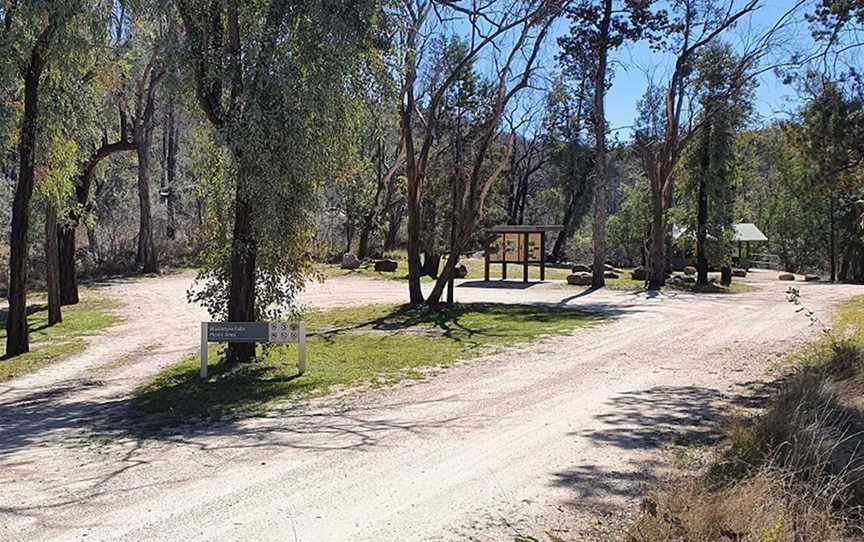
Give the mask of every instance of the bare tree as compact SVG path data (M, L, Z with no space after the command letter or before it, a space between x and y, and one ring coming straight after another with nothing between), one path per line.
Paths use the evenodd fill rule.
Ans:
M528 87L544 39L552 22L561 12L560 3L541 0L514 2L505 8L487 3L428 0L405 0L402 7L403 33L403 63L400 108L400 123L406 154L408 221L409 296L412 304L422 303L425 299L420 286L421 269L420 244L422 213L422 195L431 152L435 137L439 111L445 95L460 76L463 70L488 50L496 49L495 92L494 103L475 143L477 151L463 181L462 196L457 203L455 233L449 255L428 300L431 305L437 303L482 211L484 202L489 190L506 168L505 160L490 173L484 175L484 167L494 143L498 141L500 122L509 102L519 92ZM440 25L454 20L470 25L467 49L462 59L446 72L432 79L428 89L419 89L417 84L424 43L436 24ZM506 38L512 38L506 52L501 51Z
M692 63L697 54L720 35L759 7L759 0L749 0L739 8L731 0L724 6L692 0L678 0L676 4L680 11L680 19L672 23L678 31L670 46L675 55L671 75L662 89L652 88L642 103L642 118L636 131L635 146L650 186L651 194L651 222L648 255L648 280L650 288L661 288L665 282L667 261L667 241L668 231L667 212L673 203L674 171L683 150L707 116L698 115L699 111L689 99L692 85ZM767 51L775 28L756 40L753 46L739 58L733 73L736 82L729 85L729 92L736 92L753 77L754 68Z

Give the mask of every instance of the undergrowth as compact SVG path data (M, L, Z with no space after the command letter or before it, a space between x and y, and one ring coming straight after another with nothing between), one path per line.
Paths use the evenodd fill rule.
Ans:
M726 441L714 460L699 474L670 482L643 501L640 515L627 532L626 539L632 542L685 541L752 541L767 542L864 540L864 486L862 448L864 433L864 356L860 347L864 331L864 314L861 297L842 306L837 329L829 329L802 303L798 290L790 289L788 298L812 324L822 327L824 338L799 358L797 367L779 381L766 409L758 416L734 420L728 428Z

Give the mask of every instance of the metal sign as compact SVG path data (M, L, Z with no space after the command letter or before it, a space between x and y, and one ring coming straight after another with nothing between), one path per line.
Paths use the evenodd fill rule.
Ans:
M305 339L305 326L303 322L201 322L201 345L200 374L201 378L206 378L208 373L208 342L226 342L249 343L298 344L298 372L301 376L306 370Z
M208 322L207 335L208 342L233 342L244 343L267 342L269 338L269 324L265 322Z

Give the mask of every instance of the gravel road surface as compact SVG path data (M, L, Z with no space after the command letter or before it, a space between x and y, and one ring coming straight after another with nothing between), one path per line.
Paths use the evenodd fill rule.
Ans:
M756 272L746 279L756 290L738 295L607 291L583 291L552 283L503 288L463 282L457 289L458 300L551 303L605 313L609 322L466 362L420 382L278 408L266 416L207 426L189 425L148 439L121 432L131 390L160 369L195 351L204 311L185 302L191 274L107 282L99 287L123 302L123 323L91 339L86 353L0 386L0 540L298 540L302 541L417 540L511 540L517 535L553 530L565 539L595 536L617 514L632 508L645 488L665 474L671 443L708 443L717 437L716 420L725 407L743 402L771 367L818 332L784 298L786 283L776 282L776 273ZM310 286L302 300L313 307L405 301L408 287L398 281L341 278ZM864 287L799 283L805 302L828 320L835 303L864 292Z

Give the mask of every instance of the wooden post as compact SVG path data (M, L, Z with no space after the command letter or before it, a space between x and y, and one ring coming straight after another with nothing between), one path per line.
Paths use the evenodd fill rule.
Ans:
M502 241L502 280L507 280L507 243L506 234L501 234Z
M484 272L484 277L487 282L490 280L490 250L491 248L489 244L487 243L485 251Z
M208 322L201 322L200 363L200 378L206 379L208 375Z
M301 377L306 371L306 342L305 323L300 321L298 328L298 373Z
M525 232L522 237L523 264L523 283L527 283L529 279L529 252L528 248L529 238L529 234Z
M540 235L540 280L545 282L545 238L546 232L541 230Z

